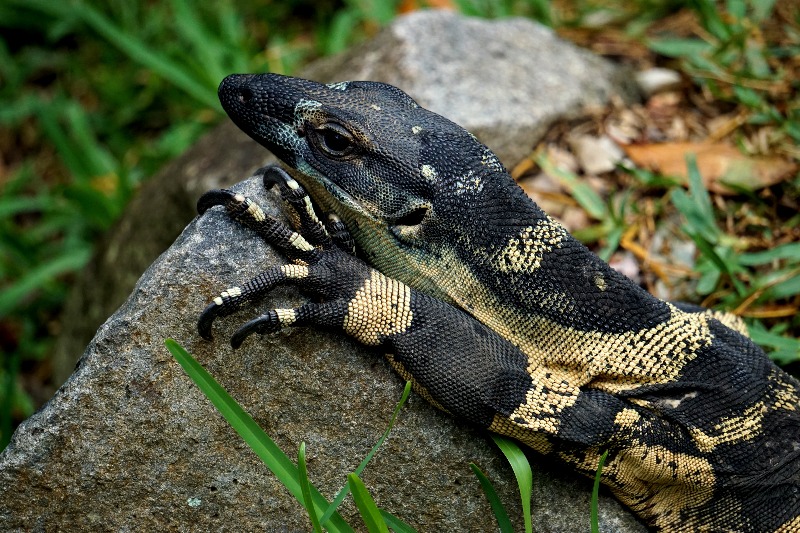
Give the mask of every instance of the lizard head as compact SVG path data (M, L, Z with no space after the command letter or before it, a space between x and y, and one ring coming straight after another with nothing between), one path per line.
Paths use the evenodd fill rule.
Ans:
M335 213L345 222L364 253L383 271L403 268L408 276L420 262L429 262L439 249L450 246L466 232L485 231L479 228L489 226L473 218L483 203L489 189L508 195L510 178L492 152L467 131L445 118L421 107L409 96L395 87L384 83L359 81L325 84L273 74L227 76L220 85L219 95L223 108L240 128L295 170L291 172L323 210ZM392 257L392 265L379 264L384 257Z

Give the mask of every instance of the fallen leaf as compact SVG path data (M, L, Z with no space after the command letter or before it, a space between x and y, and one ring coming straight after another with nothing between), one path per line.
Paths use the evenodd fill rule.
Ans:
M515 180L519 180L523 176L532 171L535 167L535 163L530 157L526 157L515 166L511 171L511 175Z
M681 178L684 184L688 182L686 159L687 154L695 154L699 170L706 186L710 191L721 194L735 194L738 188L752 191L773 185L789 178L797 171L797 166L794 162L778 157L765 157L747 156L731 145L720 143L680 143L641 144L622 146L628 157L637 165L661 174Z
M397 13L404 14L427 8L432 9L443 9L454 10L457 9L452 0L428 0L424 2L420 2L419 0L402 0L397 9Z
M609 172L615 169L617 164L622 160L624 154L616 143L609 136L575 135L570 135L567 140L581 167L588 175L596 175Z

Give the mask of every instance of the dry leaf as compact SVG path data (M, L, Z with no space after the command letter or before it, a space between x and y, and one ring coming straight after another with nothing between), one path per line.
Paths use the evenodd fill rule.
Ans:
M532 171L535 167L535 163L530 157L526 157L515 166L511 171L511 175L515 180L519 180L523 176Z
M577 135L571 135L566 139L584 172L590 175L595 175L610 172L616 168L617 163L621 161L624 154L617 144L609 136Z
M723 194L733 194L737 188L753 191L776 184L792 176L797 171L797 165L793 162L777 157L763 157L747 156L734 147L724 143L661 143L657 144L631 145L623 147L628 156L637 165L667 176L680 177L684 183L688 182L686 155L695 153L697 164L705 185L712 192ZM730 183L734 188L725 187Z
M420 2L419 0L402 0L397 9L397 13L404 14L419 10L428 8L431 9L443 9L453 10L457 9L452 0L428 0L424 2Z

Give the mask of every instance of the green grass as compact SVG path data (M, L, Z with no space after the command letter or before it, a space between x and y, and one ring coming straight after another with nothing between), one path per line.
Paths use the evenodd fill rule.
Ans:
M779 42L771 42L761 31L775 32L768 24L774 15L776 0L728 0L723 3L707 0L694 0L690 4L696 13L703 32L702 37L663 37L650 39L647 46L663 55L679 59L682 70L717 98L743 107L747 113L747 123L753 125L773 124L776 136L770 141L774 146L783 143L800 144L800 97L796 85L780 60L785 57L796 57L800 52L800 17L796 9L794 15L794 27L783 28L784 39Z
M369 531L388 532L387 521L392 523L394 531L414 531L407 524L384 510L379 509L359 477L388 435L411 391L411 382L407 383L393 414L387 429L355 471L347 475L347 482L331 503L312 485L308 477L305 456L305 442L301 443L298 453L298 466L294 465L290 459L258 425L252 418L185 349L172 339L166 339L165 345L187 374L231 426L305 510L314 531L353 532L352 528L346 523L337 510L346 496L350 493Z
M608 450L604 451L599 460L593 486L591 501L590 522L590 528L592 533L600 533L599 524L598 499L602 472L608 455Z

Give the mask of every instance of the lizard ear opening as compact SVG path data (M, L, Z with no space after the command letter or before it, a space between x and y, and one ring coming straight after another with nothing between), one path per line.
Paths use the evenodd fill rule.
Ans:
M416 226L421 224L428 211L430 206L426 205L422 205L415 208L397 219L394 224L396 226Z
M390 229L393 234L401 241L409 244L419 240L423 229L423 223L429 212L431 206L428 204L424 204L415 207L392 222Z

